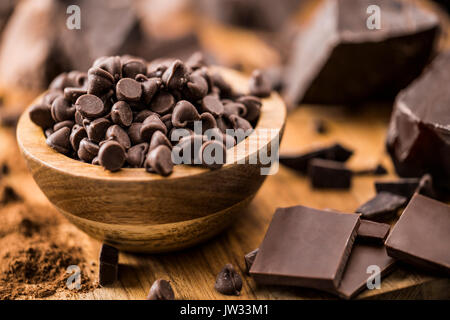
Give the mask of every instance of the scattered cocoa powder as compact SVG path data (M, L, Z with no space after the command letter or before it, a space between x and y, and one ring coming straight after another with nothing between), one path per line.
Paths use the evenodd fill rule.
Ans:
M0 218L2 222L0 226L0 299L38 299L48 297L61 292L69 295L72 291L67 288L66 281L74 273L67 273L67 267L74 265L79 266L81 273L81 289L75 292L86 292L96 287L96 283L94 279L94 266L86 261L84 249L68 240L68 235L60 229L67 222L55 211L43 206L33 207L22 203L0 208Z

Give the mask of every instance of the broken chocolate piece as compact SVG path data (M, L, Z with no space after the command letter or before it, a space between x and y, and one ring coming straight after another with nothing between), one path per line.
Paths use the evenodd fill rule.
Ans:
M106 244L103 244L100 253L99 261L100 259L99 268L99 284L102 286L113 284L117 280L118 272L118 250L115 248Z
M357 170L353 172L356 175L384 175L388 173L387 169L381 164L378 164L375 168L371 168L367 169Z
M242 288L242 280L240 275L236 271L232 264L226 264L217 276L215 284L215 289L219 292L225 295L234 295L239 296Z
M352 176L352 171L345 166L342 162L320 159L313 159L309 162L308 169L308 176L311 181L311 185L315 188L327 188L346 189L350 188L351 184Z
M256 249L246 254L244 257L246 268L247 273L249 273L250 269L253 264L257 254L259 252L259 248L256 248Z
M381 192L376 194L376 196L365 203L359 207L356 211L357 213L361 213L361 218L371 220L377 221L389 219L395 216L398 210L406 204L408 199L404 197L394 194L387 192Z
M385 223L380 223L368 220L361 219L357 234L357 241L361 241L365 243L378 244L383 244L385 240L389 233L390 225Z
M258 253L252 266L250 272L256 282L261 284L299 286L331 291L339 284L356 235L359 224L359 215L347 214L318 210L302 206L277 209L274 215Z
M420 74L432 54L439 27L439 22L437 16L411 2L392 0L361 0L356 2L344 0L324 1L313 19L305 28L300 30L294 42L294 48L286 70L283 95L288 104L294 106L301 102L308 103L339 104L356 103L372 99L391 99ZM381 7L382 27L370 29L367 25L369 17L367 10L372 4ZM388 60L390 67L385 67Z
M174 300L175 296L172 288L169 281L167 281L163 279L157 279L152 285L150 289L149 293L147 297L147 300Z
M342 298L347 299L351 299L366 288L369 277L373 277L373 273L368 273L368 267L374 265L379 267L381 272L380 276L383 277L385 276L394 269L395 259L389 257L384 246L374 246L366 244L356 243L353 247L344 273L340 284L337 288L335 293Z
M417 178L403 178L393 181L375 181L375 188L377 193L383 192L387 192L405 197L405 198L410 199L419 185L420 180Z
M300 153L292 154L284 153L280 154L280 163L290 168L303 173L307 173L308 165L309 161L316 158L336 161L343 162L347 161L353 153L353 151L344 147L338 143L327 147L319 148L306 153Z
M449 83L450 79L450 74L442 71L450 69L450 52L446 52L437 57L423 75L398 95L391 118L387 139L387 148L392 158L396 171L400 176L409 177L417 177L429 172L432 176L435 184L439 188L450 190L450 114L449 109L450 93L444 84Z
M396 258L416 266L438 271L450 275L450 252L449 248L450 238L450 207L446 204L418 194L416 194L412 199L391 232L386 241L386 245L389 256Z

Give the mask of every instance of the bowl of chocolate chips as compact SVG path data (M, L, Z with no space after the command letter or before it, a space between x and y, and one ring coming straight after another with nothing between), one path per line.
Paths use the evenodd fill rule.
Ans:
M202 54L196 53L184 62L178 59L163 58L148 62L140 58L129 56L99 57L87 72L75 71L64 73L55 78L48 88L22 115L17 126L17 140L35 181L50 201L70 221L89 235L125 251L144 252L162 252L181 249L203 241L223 230L237 217L241 215L267 176L277 164L278 146L284 129L286 109L282 99L272 91L269 83L260 72L255 71L250 78L230 69L207 65Z

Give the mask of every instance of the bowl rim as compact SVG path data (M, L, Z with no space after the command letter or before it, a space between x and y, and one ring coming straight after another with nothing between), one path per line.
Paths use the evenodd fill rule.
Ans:
M22 114L17 125L16 136L18 144L24 156L32 159L42 165L67 175L93 179L116 181L148 181L184 178L184 177L208 173L212 170L198 166L183 165L175 165L173 172L169 177L163 177L157 174L147 172L142 168L123 168L116 172L110 172L99 166L73 159L52 149L47 145L43 130L31 121L29 114L29 108L43 97L45 91L29 105ZM248 158L255 155L261 149L268 145L275 139L280 139L286 122L287 110L284 102L278 93L272 92L270 96L262 99L261 115L252 133L244 140L227 150L227 161L222 167L214 171L223 170L242 163L247 163ZM237 71L222 67L213 66L209 69L220 73L234 88L248 93L248 77ZM272 135L260 134L266 130L274 130Z

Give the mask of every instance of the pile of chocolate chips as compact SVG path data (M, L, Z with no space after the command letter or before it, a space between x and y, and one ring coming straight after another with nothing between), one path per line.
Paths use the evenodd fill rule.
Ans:
M30 108L30 119L44 129L48 145L57 151L78 160L89 163L103 166L107 170L116 171L123 167L141 168L145 167L148 172L154 172L164 176L171 174L173 167L171 152L173 147L179 148L177 152L181 154L189 149L194 162L214 169L220 167L225 161L225 150L239 142L235 137L226 134L226 129L252 131L260 115L261 101L259 97L269 96L271 88L259 73L255 72L250 80L250 96L237 93L218 73L210 71L201 54L197 52L184 63L177 59L157 59L149 63L140 58L128 56L115 56L98 58L87 73L76 71L61 74L50 84L49 89L40 103ZM223 150L222 163L205 163L202 159L204 148L212 143L215 150ZM173 130L183 128L186 134L176 141L171 139ZM194 132L194 121L202 124L202 132ZM204 134L208 129L215 134Z

